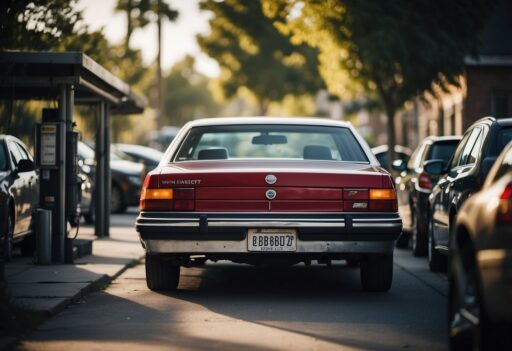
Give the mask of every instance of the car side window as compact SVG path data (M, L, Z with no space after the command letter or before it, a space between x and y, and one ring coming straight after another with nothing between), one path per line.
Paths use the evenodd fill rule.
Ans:
M12 141L10 141L8 146L11 157L14 163L15 168L17 168L17 166L20 160L24 158L23 157L16 143Z
M0 171L3 171L8 170L8 158L5 152L5 148L4 143L0 142Z
M461 158L463 150L464 150L470 136L471 136L472 132L473 131L467 131L455 150L454 155L451 161L450 165L450 169L457 167Z
M471 159L470 158L471 152L476 145L476 143L481 132L481 128L474 128L470 135L466 144L462 152L462 154L458 163L458 166L461 166L471 164Z
M478 160L480 152L482 148L484 136L484 134L483 129L479 134L477 139L467 159L466 164L474 164Z

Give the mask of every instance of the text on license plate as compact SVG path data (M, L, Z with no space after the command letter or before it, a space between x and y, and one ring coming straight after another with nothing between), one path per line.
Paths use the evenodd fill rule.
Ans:
M278 252L289 251L296 251L297 243L297 233L295 229L256 228L258 229L248 229L248 251Z

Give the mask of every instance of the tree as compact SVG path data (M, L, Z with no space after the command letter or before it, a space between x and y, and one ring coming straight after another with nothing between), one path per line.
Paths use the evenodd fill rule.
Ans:
M438 89L447 90L450 85L458 86L464 70L464 59L469 55L476 56L478 52L479 38L489 15L494 5L494 1L483 0L421 1L396 0L392 1L368 0L332 0L328 1L300 0L264 0L265 14L278 21L283 30L292 32L294 40L307 43L321 51L322 74L329 88L335 91L341 80L353 88L363 90L379 97L388 118L388 143L392 162L395 139L394 120L396 113L405 102L416 96L430 93L435 96Z
M209 78L198 72L194 69L194 58L187 56L181 61L175 64L164 80L165 92L166 92L164 101L166 110L170 119L165 123L180 126L194 118L212 116L218 112L219 108L208 88Z
M46 50L57 47L66 37L73 34L78 23L81 18L80 12L76 8L76 0L2 0L0 3L0 50L10 49L27 50Z
M318 73L317 51L306 45L295 45L290 42L290 38L281 32L274 26L273 21L263 14L261 1L228 0L221 2L210 0L203 0L200 5L202 10L214 12L210 22L211 34L198 36L198 41L201 49L218 62L221 69L220 79L224 94L228 98L234 96L240 87L247 87L255 96L259 102L261 113L265 115L269 101L278 101L288 94L300 94L313 93L319 90L323 85Z

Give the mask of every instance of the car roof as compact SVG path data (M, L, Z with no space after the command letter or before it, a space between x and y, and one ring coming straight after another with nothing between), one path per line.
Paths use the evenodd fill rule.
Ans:
M412 150L410 148L400 145L395 145L394 148L395 152L405 154L409 156L412 154ZM384 144L384 145L377 146L372 148L371 151L375 154L384 153L388 151L388 145Z
M463 137L458 135L456 136L429 136L425 138L425 142L429 142L430 141L433 143L447 141L460 141L462 138Z
M481 124L486 124L490 126L493 124L497 124L501 127L511 127L512 125L512 118L500 118L498 119L494 117L490 116L486 116L486 117L481 118L473 123L468 129L476 125Z
M273 117L259 116L257 117L221 117L200 119L187 123L187 126L191 127L224 125L243 124L245 125L250 124L266 124L277 125L281 124L292 125L306 125L327 126L346 127L350 127L350 123L346 122L324 118L292 117Z

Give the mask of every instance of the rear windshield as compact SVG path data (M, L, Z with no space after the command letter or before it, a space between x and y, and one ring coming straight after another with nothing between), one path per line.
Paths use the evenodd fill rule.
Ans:
M440 159L446 162L448 162L451 158L460 140L455 140L453 141L448 141L438 142L432 145L427 156L426 160Z
M229 126L220 126L198 127L192 128L182 143L174 160L179 161L226 159L230 160L243 159L307 159L357 162L369 162L361 146L349 128L340 127L281 125L231 125Z
M501 130L500 130L498 134L498 152L499 154L512 139L512 128L505 128Z

